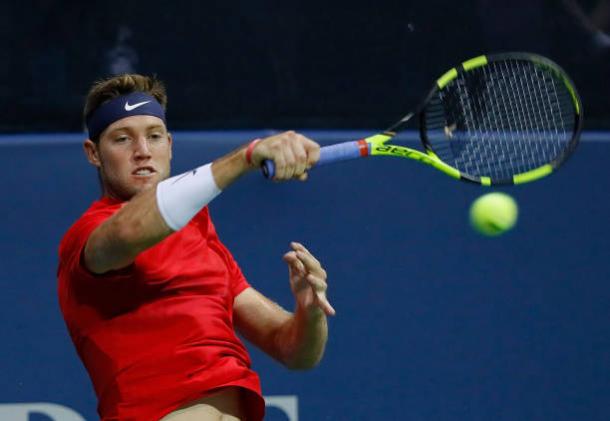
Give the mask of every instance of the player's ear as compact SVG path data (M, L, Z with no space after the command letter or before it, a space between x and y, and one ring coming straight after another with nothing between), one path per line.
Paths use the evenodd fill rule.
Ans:
M99 157L98 145L90 139L86 139L83 145L83 148L89 162L93 165L99 168L101 165Z
M173 139L171 133L168 132L169 150L169 157L170 161L172 159L172 155Z

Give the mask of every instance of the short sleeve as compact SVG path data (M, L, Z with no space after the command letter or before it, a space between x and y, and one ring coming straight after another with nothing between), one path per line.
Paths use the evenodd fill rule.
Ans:
M239 266L229 251L227 249L227 253L229 258L229 271L231 275L231 289L234 298L238 295L250 286L250 285L243 274Z
M78 220L68 231L62 240L59 253L59 263L58 276L65 272L70 272L86 270L82 265L81 258L84 248L90 235L106 218L101 217L85 216Z
M114 213L114 209L105 209L99 211L88 213L82 216L67 232L61 242L59 252L58 278L67 280L74 279L90 279L97 278L104 275L96 275L92 273L84 266L83 257L83 252L89 238L93 231Z
M216 235L213 241L217 242L217 247L222 253L229 275L229 286L231 293L234 298L250 286L239 266L233 256L224 244L221 243Z

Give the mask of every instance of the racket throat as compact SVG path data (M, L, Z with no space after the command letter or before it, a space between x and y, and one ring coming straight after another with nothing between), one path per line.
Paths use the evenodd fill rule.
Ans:
M403 128L406 124L415 114L414 112L410 112L385 131L387 133L391 133L393 137L399 129Z

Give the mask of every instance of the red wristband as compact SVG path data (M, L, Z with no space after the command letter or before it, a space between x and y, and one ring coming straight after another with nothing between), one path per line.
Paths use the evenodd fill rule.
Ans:
M247 148L246 153L246 161L248 165L251 165L252 163L252 155L255 145L262 139L258 138L250 142L250 143Z

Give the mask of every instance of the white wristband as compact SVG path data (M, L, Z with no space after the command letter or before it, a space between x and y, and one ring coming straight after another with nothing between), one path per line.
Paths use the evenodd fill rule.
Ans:
M179 230L187 224L201 209L215 198L221 191L216 184L211 169L211 163L210 163L193 170L167 179L158 184L156 192L157 204L162 217L170 228L175 231Z

